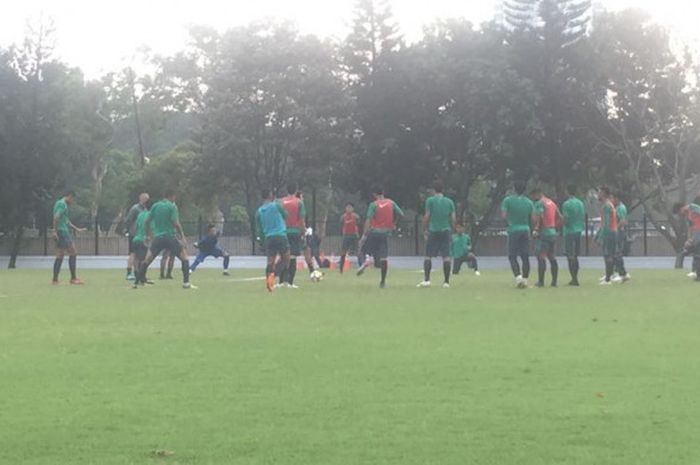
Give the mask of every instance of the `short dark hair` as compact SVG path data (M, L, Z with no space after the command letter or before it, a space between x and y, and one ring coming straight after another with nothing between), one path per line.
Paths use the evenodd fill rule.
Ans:
M576 195L577 191L577 186L574 184L570 184L567 186L567 190L568 194L573 196Z
M75 191L72 189L67 189L63 191L63 196L66 197L71 196L75 196Z
M213 223L209 223L207 226L208 231L209 230L211 229L215 229L216 227Z
M672 207L672 211L675 215L679 214L681 210L684 206L684 204L680 202L675 202Z
M526 182L521 180L517 181L515 181L513 185L515 191L518 195L522 195L525 192L526 188Z
M298 189L298 185L297 184L292 182L292 183L287 184L287 191L289 195L293 195L293 194L297 193Z
M172 189L167 189L165 192L165 198L170 198L174 196L175 196L175 191Z
M273 192L272 189L268 188L264 188L262 189L261 190L261 196L263 199L267 199L271 197Z
M378 185L374 185L372 189L372 193L376 195L382 195L384 194L384 190L382 186Z
M530 191L530 195L532 196L541 195L543 192L541 188L537 187L535 187Z
M348 206L350 206L354 208L354 204L351 202L347 202L346 204L346 208Z
M439 193L443 193L444 191L444 184L440 181L436 181L433 185L435 192Z
M611 196L611 191L609 187L605 186L601 186L598 188L599 192L603 193L604 195L608 197Z

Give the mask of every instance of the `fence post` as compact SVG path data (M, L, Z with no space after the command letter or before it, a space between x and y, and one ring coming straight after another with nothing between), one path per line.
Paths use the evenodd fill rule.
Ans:
M43 216L42 214L43 222L43 229L42 233L43 243L43 252L44 256L48 256L48 218L46 214L44 214Z
M643 250L644 256L648 256L648 236L647 238L648 228L647 217L646 213L644 213L643 218Z
M589 256L590 251L589 250L589 238L590 234L589 227L589 217L587 213L585 215L585 256Z
M94 235L95 243L94 248L95 256L99 256L99 230L98 215L96 214L94 218Z
M419 234L419 216L420 215L416 214L414 220L414 226L415 248L415 255L418 256L420 255Z

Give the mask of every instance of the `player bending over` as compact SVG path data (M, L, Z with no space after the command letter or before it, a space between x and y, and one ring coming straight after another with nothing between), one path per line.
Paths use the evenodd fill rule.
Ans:
M534 210L534 206L531 200L525 195L526 183L518 180L514 185L515 194L511 194L504 199L501 205L502 214L507 223L508 241L508 256L512 272L515 278L516 285L520 288L527 288L530 269L529 256L530 224ZM522 273L518 259L519 257L522 263Z
M685 217L688 222L688 239L685 245L684 253L693 255L691 276L698 282L700 282L700 204L694 202L687 205L677 203L673 205L673 213Z
M578 275L580 266L579 259L581 244L581 236L584 230L585 224L585 207L582 201L576 197L576 186L569 184L568 189L569 198L562 204L563 226L563 231L565 246L565 252L571 277L570 286L579 286Z
M145 230L146 236L150 236L152 231L153 240L149 251L139 270L134 286L146 283L146 271L152 262L162 251L167 250L171 256L179 258L183 275L183 289L197 289L189 281L189 261L186 249L186 238L179 220L179 215L175 200L176 196L174 190L167 190L163 199L153 205L145 222Z
M274 196L271 189L266 189L262 191L263 204L257 209L256 216L257 235L261 240L265 249L267 257L266 276L266 287L269 292L272 292L275 286L275 275L284 276L286 269L290 264L290 251L286 226L285 221L286 211L279 202L274 199ZM276 263L278 269L276 274Z
M66 191L62 197L55 202L53 212L53 226L57 251L55 261L53 267L53 275L52 284L56 285L59 284L59 275L62 265L64 256L68 253L69 259L69 266L71 277L70 284L80 285L84 282L78 278L76 273L77 263L77 254L73 240L72 232L80 232L85 231L85 228L79 228L72 223L69 216L69 208L72 204L74 199L74 191Z
M549 261L552 275L551 286L557 288L558 278L558 263L555 254L555 250L557 234L556 225L561 222L561 215L555 202L543 194L541 188L535 188L530 192L531 199L534 203L534 209L533 222L534 228L533 235L536 239L536 244L535 248L538 262L538 278L537 287L545 287L544 283L547 265L547 261Z
M216 258L223 257L223 276L229 276L229 265L230 257L229 253L218 246L218 234L215 225L209 224L207 227L207 233L203 236L194 245L199 251L195 259L190 268L190 272L194 272L198 266L200 264L209 256Z
M386 279L388 271L388 237L394 229L398 220L404 216L403 212L397 204L392 200L384 197L384 190L380 187L375 187L373 190L374 201L369 205L364 228L364 232L362 240L363 244L363 250L368 254L373 256L375 265L378 263L381 270L380 288L386 288ZM362 275L368 266L368 262L366 259L357 272L358 276Z
M457 225L455 229L456 232L452 235L451 244L451 253L453 261L453 267L452 274L455 275L459 274L462 264L465 263L474 270L475 275L480 276L477 259L472 250L472 242L470 236L463 225Z
M426 199L425 212L423 219L423 227L426 238L426 250L424 264L424 280L416 286L424 289L431 286L430 278L432 265L432 257L442 256L444 280L442 288L450 288L449 279L451 272L451 252L450 248L451 234L456 224L456 215L454 202L443 194L444 186L438 181L434 186L434 195Z

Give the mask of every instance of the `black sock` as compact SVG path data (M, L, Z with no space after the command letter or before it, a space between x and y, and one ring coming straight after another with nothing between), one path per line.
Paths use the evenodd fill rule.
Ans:
M344 267L346 259L346 254L341 254L340 261L340 271L341 273L344 271Z
M574 278L575 282L578 282L578 276L580 268L580 265L578 257L575 257L574 260Z
M624 260L623 256L618 256L617 259L617 269L620 276L624 276L627 274L626 269L624 264Z
M291 285L293 285L295 277L296 271L296 257L292 258L290 258L289 263L287 270L287 282Z
M274 268L274 272L276 277L277 277L279 283L281 284L285 282L286 278L285 272L286 270L283 265L283 261L281 258L279 262L278 262Z
M472 262L474 271L477 272L478 270L478 262L475 256L471 260Z
M517 257L509 257L509 261L511 266L512 274L516 277L521 275L520 267L518 262Z
M56 257L53 267L53 281L57 281L59 276L60 271L63 261L63 257Z
M521 255L523 273L522 274L525 279L529 278L530 271L530 267L529 256L527 255L523 255L522 257Z
M166 277L168 278L172 278L172 273L174 266L174 262L170 262L169 260L167 267L167 272Z
M73 255L69 257L69 266L71 277L72 281L73 280L77 279L76 272L76 257L77 256Z
M127 275L130 275L131 274L133 270L132 271L132 267L127 267Z
M606 257L605 260L605 282L609 282L614 270L614 259L611 257Z
M381 263L381 283L384 284L386 280L386 278L388 271L388 261L386 260L382 260Z
M449 279L451 271L451 261L447 260L446 259L443 263L444 282L449 284Z
M550 263L552 278L552 286L556 286L558 282L558 262L555 257L550 259Z
M230 257L231 256L225 255L223 259L223 267L226 272L229 269Z
M538 269L538 283L539 285L543 285L546 271L546 261L542 258L538 257L537 261Z
M430 281L430 277L432 265L432 260L430 259L425 259L424 262L424 281L428 282Z
M571 257L567 257L567 260L568 268L571 278L571 282L577 282L576 272L575 267L575 258Z
M189 260L186 259L181 262L182 271L183 275L183 283L189 283L189 276L190 272L189 265Z

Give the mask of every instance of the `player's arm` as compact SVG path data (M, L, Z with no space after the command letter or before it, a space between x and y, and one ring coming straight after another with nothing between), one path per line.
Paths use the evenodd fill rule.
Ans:
M301 225L301 230L304 231L306 230L306 225L305 221L306 213L305 205L304 201L300 199L299 212L300 221Z
M501 212L501 216L503 219L507 219L507 213L508 201L507 203L508 197L507 197L502 200L500 208Z
M364 222L363 238L365 238L370 230L370 222L374 215L376 207L375 207L374 203L371 203L368 208L365 223Z
M285 220L286 219L288 215L286 209L284 208L280 202L275 200L275 204L279 212L282 216Z
M557 226L559 227L563 226L564 222L564 218L561 212L558 207L557 207L555 211L556 223Z
M183 229L179 220L179 214L176 206L171 213L171 219L174 225L176 232L181 239L183 245L187 245L187 240Z
M75 232L82 232L88 230L85 228L80 228L75 225L68 219L68 224L71 229Z
M396 227L398 223L399 220L404 217L404 213L401 208L400 208L396 202L392 201L392 206L394 214L394 227Z
M63 211L64 210L59 210L61 211L56 212L53 217L53 223L54 237L57 238L58 236L57 229L60 218Z
M430 209L430 204L429 200L431 199L426 199L425 208L425 212L422 219L422 226L424 234L425 235L427 235L428 231L428 226L430 219L431 214Z
M453 201L452 203L452 210L451 219L450 217L451 223L452 231L455 231L456 229L457 224L456 209Z

